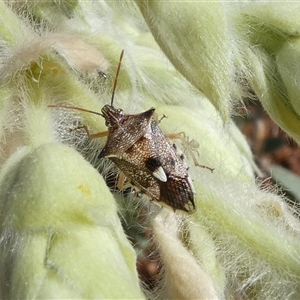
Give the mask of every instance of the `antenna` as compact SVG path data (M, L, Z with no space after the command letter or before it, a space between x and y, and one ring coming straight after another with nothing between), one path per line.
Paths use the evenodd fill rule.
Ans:
M124 48L121 52L118 65L116 74L114 82L112 96L111 101L111 105L113 108L113 102L116 88L118 80L118 78L121 66L121 62L123 57L124 52Z
M100 113L93 111L85 109L78 107L71 106L61 105L48 105L48 107L61 108L69 109L73 109L86 112L95 114L99 115L103 117L104 116Z
M124 52L124 48L121 52L118 65L114 82L112 96L111 101L111 105L113 108L113 102L116 88L118 80L119 72L120 72L121 64ZM78 107L73 106L61 105L48 105L48 107L61 108L70 109L74 109L80 111L86 112L102 116L103 118L103 114L93 111ZM99 70L99 74L106 78L106 74L100 71Z

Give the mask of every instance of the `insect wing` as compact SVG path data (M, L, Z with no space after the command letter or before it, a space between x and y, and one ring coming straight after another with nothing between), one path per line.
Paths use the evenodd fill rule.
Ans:
M150 200L162 205L166 205L170 207L175 210L177 209L185 211L189 213L193 212L195 208L193 197L194 195L190 188L189 184L187 183L186 179L181 178L172 176L168 178L167 182L162 182L158 180L150 173L144 169L138 169L136 166L125 160L112 157L111 160L123 171L127 178L130 184L138 191L148 196Z
M191 213L195 210L194 198L194 194L189 182L186 178L179 177L175 175L169 175L166 183L160 183L160 201L165 203L169 206L173 208L174 210L179 209Z
M195 210L194 197L194 189L190 180L184 160L184 156L178 150L175 144L172 144L166 136L162 132L155 121L153 120L151 124L151 130L154 141L155 139L156 152L160 160L162 167L167 175L167 182L160 182L160 200L175 209L179 209L191 213Z
M159 201L160 195L160 189L157 180L153 177L151 173L146 170L141 168L137 168L137 166L129 162L124 159L120 159L116 157L109 157L118 167L125 175L130 184L138 191L149 196L150 200Z

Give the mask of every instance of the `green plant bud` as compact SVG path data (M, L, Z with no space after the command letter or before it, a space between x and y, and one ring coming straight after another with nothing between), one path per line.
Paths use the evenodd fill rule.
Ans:
M298 66L295 62L299 61L300 55L300 39L294 39L293 41L289 41L285 43L276 56L276 61L279 73L285 87L288 100L288 103L286 103L286 107L290 105L290 107L298 117L300 123L300 102L299 97L300 93L300 89L299 85L300 81L300 72Z
M47 144L29 152L25 147L14 155L8 160L2 170L0 178L1 203L0 210L0 230L1 234L0 257L1 286L0 290L1 298L9 299L58 298L87 298L110 298L119 299L129 298L140 299L144 298L140 290L135 265L135 253L123 232L117 213L116 204L103 179L75 150L60 144Z
M276 123L299 143L300 143L300 129L299 124L300 118L297 112L293 107L286 93L286 89L276 69L276 65L273 59L270 58L262 52L255 51L255 53L249 51L249 67L253 75L251 83L255 92L266 110ZM290 89L291 96L293 92L291 83L286 83ZM281 63L280 67L284 73L283 65Z
M179 225L178 218L171 211L162 211L153 221L153 231L155 239L158 244L159 248L164 264L164 280L167 284L165 285L167 297L171 299L220 299L215 289L212 277L207 274L203 269L202 265L198 264L196 258L184 246L179 237Z
M299 238L299 226L295 224L293 216L286 205L273 194L256 189L254 184L248 183L225 182L220 174L214 174L214 183L211 182L211 177L201 177L201 181L194 177L194 185L197 192L196 198L197 212L191 216L189 227L191 236L189 248L198 250L196 254L202 264L209 267L209 262L202 260L211 243L205 244L202 238L197 239L197 235L202 235L204 230L212 235L217 251L217 261L220 265L216 264L215 268L206 268L207 273L214 278L223 278L221 274L225 274L226 278L231 284L240 286L240 293L244 290L247 295L254 295L259 299L283 299L291 294L298 295L300 291L297 279L300 273Z
M223 120L229 121L230 103L231 96L233 89L233 72L229 49L235 47L230 42L226 33L228 29L223 6L220 2L184 1L185 2L163 1L136 1L155 39L177 70L189 80L195 87L203 92L221 114Z

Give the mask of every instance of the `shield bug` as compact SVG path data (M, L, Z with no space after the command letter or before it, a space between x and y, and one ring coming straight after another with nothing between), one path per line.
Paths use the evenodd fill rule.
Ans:
M124 51L122 51L120 57L113 88L111 104L103 107L100 113L77 107L58 105L50 105L50 107L57 107L75 109L103 116L109 131L91 134L85 125L74 128L77 129L81 128L85 130L89 138L98 138L107 136L106 144L100 153L99 158L108 158L120 169L121 173L119 179L118 187L122 189L126 180L136 191L145 195L158 204L170 207L174 210L180 210L191 213L195 210L194 196L195 194L192 182L188 174L188 169L185 163L183 154L178 150L176 145L163 133L159 127L154 108L138 114L125 114L122 109L118 109L113 106L113 101L122 59ZM178 138L182 139L182 135L173 133L172 138Z

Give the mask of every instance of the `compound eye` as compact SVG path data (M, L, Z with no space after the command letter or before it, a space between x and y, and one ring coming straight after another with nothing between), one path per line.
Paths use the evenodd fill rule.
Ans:
M111 127L111 123L110 122L106 120L105 123L106 128L107 127Z
M121 109L117 109L117 113L119 114L123 114L123 110Z

